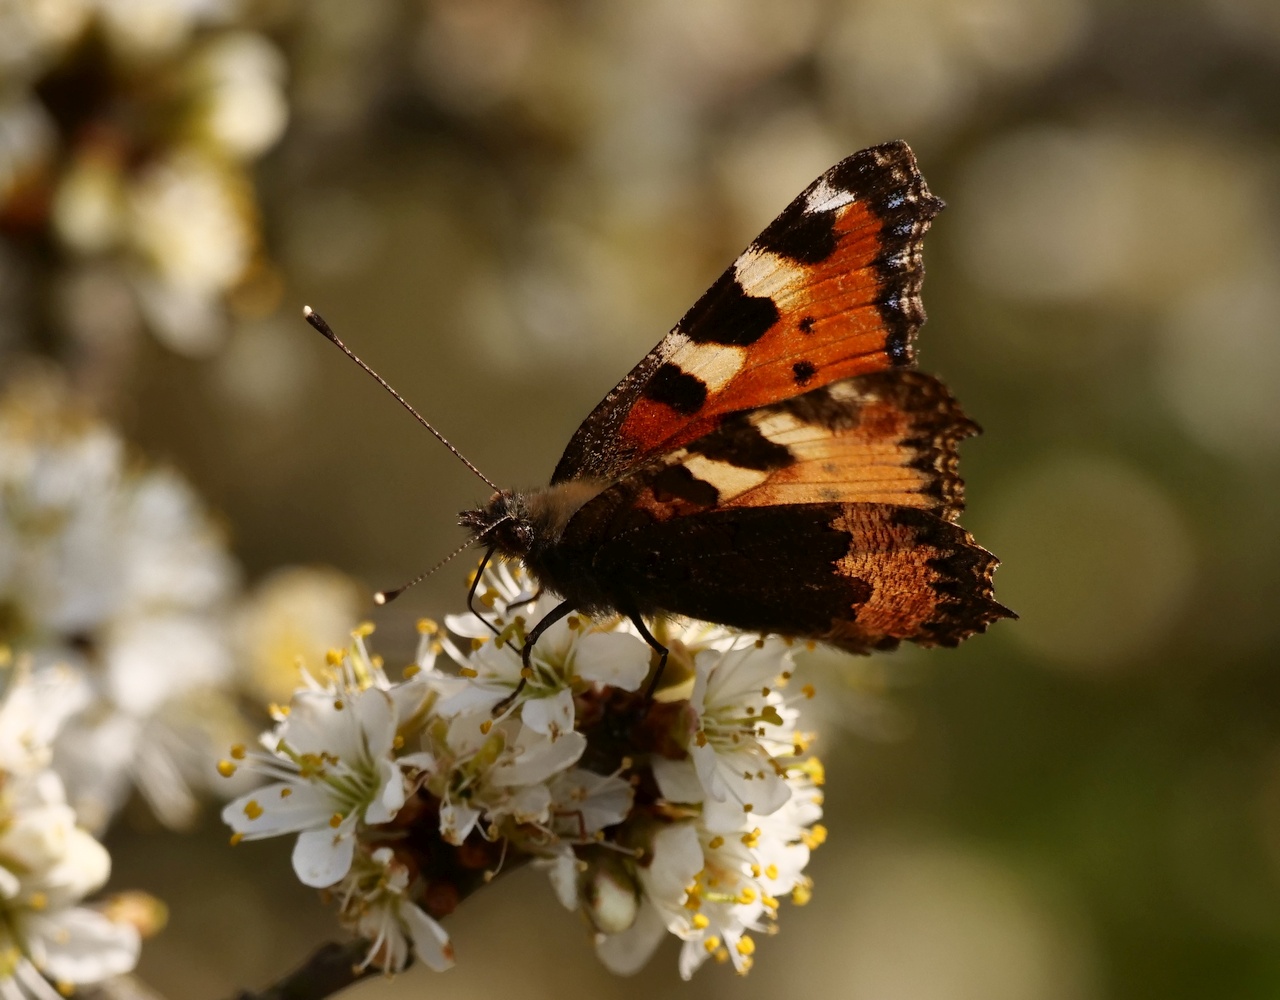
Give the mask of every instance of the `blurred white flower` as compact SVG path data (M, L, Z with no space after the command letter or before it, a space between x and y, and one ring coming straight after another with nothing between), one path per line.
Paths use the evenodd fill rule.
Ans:
M69 677L50 673L32 675L23 662L4 665L6 685L0 705L0 833L0 996L51 1000L74 986L94 983L129 971L137 961L141 938L135 928L100 911L77 905L106 882L111 862L106 850L76 822L76 812L68 805L58 775L48 768L49 742L64 715L54 699Z
M286 702L300 683L302 666L322 662L329 649L342 646L358 623L360 606L367 599L355 581L336 570L322 567L286 567L272 572L239 601L232 626L239 661L248 688L267 702Z
M41 104L33 99L0 98L0 205L4 204L15 192L25 178L36 172L55 147L56 141L54 124ZM3 18L0 14L0 38L4 37Z
M88 0L46 0L42 2L15 2L11 0L0 6L0 79L17 80L29 77L40 71L48 61L75 39L83 29L90 15Z
M124 57L139 60L150 60L171 54L184 45L199 27L229 20L242 6L241 0L92 0L107 40Z
M288 106L284 90L286 67L283 54L262 35L245 30L218 36L199 53L194 70L204 102L204 125L212 139L224 150L236 157L252 159L261 155L281 137L288 120Z
M120 238L124 223L125 198L118 151L100 145L86 144L77 154L59 180L52 208L52 220L55 232L73 251L86 254L101 253L113 247Z
M142 470L128 463L121 438L74 405L56 379L35 376L16 382L0 399L0 642L32 656L39 670L75 670L89 692L55 744L56 760L82 824L102 830L136 785L167 824L188 822L195 805L193 790L212 780L208 761L242 724L232 703L219 693L233 678L223 616L237 573L191 487L169 470Z
M225 321L221 315L221 297L241 276L248 266L255 239L255 228L244 180L212 159L184 150L152 164L132 183L129 196L130 238L136 252L147 262L148 271L136 279L142 307L158 333L169 346L184 353L203 355L220 345L225 334Z

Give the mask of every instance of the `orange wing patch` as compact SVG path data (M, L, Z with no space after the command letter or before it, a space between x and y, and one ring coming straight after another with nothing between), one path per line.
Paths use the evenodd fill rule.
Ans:
M849 618L832 621L830 629L815 638L854 652L893 648L906 639L923 646L953 646L1002 617L1012 617L1012 613L994 600L993 576L998 560L975 542L970 533L923 511L877 505L854 504L843 506L830 522L833 529L848 534L851 540L847 554L836 563L837 576L869 585L867 598L851 607Z

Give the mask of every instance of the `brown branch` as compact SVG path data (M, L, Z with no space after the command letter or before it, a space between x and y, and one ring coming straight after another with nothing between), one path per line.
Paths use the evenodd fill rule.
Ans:
M362 969L356 968L367 954L368 943L360 940L344 943L331 942L320 947L299 967L275 983L258 992L245 990L235 994L235 1000L323 1000L364 979L380 974L380 970L370 965Z

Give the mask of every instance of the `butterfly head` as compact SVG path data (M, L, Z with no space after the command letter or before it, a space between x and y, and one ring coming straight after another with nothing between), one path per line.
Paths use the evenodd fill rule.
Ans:
M496 547L505 554L519 558L525 558L534 542L536 533L525 496L510 490L501 490L494 493L486 504L460 513L459 524L472 531L475 541L483 545Z

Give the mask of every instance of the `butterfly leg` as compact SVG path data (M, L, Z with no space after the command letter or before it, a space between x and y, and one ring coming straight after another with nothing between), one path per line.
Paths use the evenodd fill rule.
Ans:
M574 603L566 601L558 605L545 615L528 634L521 652L522 676L515 690L495 706L492 713L494 717L502 715L520 694L532 673L531 658L532 651L537 641L546 630L575 610Z
M669 656L669 649L657 641L645 624L641 615L636 612L627 612L627 617L631 620L647 643L652 649L659 653L660 658L655 672L646 692L646 698L652 700L655 691L661 678Z
M520 686L522 688L532 670L531 663L531 656L534 645L545 631L557 622L564 618L574 611L575 607L572 602L566 601L558 605L545 615L528 634L521 653L522 665L522 678Z
M540 587L530 597L509 603L507 606L508 613L512 609L535 603L541 597L544 589Z
M485 618L474 606L474 599L486 567L495 550L495 546L490 546L485 552L468 592L467 597L467 604L470 611L487 627L497 635L501 634L500 630Z

